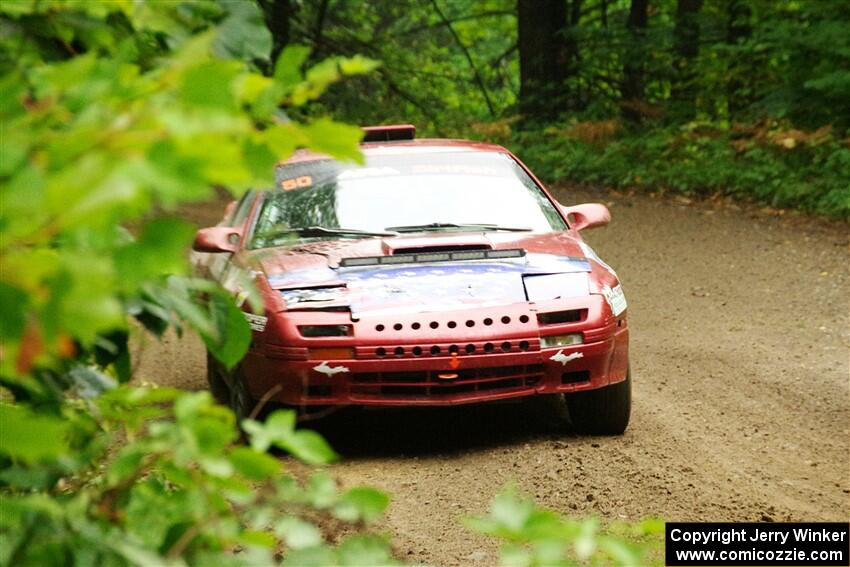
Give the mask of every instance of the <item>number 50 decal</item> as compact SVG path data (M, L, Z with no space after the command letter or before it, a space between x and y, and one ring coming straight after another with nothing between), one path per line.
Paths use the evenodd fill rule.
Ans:
M313 182L311 176L301 176L296 178L292 178L281 181L280 185L283 190L288 191L293 190L299 188L303 188L311 186Z

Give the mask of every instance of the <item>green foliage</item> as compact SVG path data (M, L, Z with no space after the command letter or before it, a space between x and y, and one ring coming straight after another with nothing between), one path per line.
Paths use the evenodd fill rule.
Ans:
M323 464L337 457L322 437L311 431L295 429L295 416L293 412L286 413L278 412L263 423L252 420L245 420L242 425L246 432L250 433L252 437L252 447L259 451L265 451L272 445L291 452L309 464Z
M796 125L814 129L832 123L840 132L850 127L850 119L845 102L850 95L850 34L846 33L850 18L847 3L806 0L777 2L772 0L706 0L693 18L697 29L695 57L684 64L676 52L676 0L650 2L646 27L633 34L627 26L632 0L566 0L568 16L563 36L576 69L558 89L565 94L562 113L594 120L616 117L628 110L640 120L680 123L693 119L755 122L764 118L791 118ZM429 0L404 0L387 5L381 2L342 3L327 11L321 2L298 4L288 26L291 37L324 53L345 54L364 53L384 63L377 74L334 87L321 99L341 117L358 122L410 121L429 131L466 134L471 123L501 119L516 113L520 81L516 2L504 0L436 2ZM623 100L627 68L640 71L642 96L637 100ZM683 106L674 104L673 91L684 86L694 95ZM474 79L476 70L484 88ZM441 19L435 5L445 14Z
M521 132L512 137L516 151L539 174L550 182L567 181L680 192L687 195L707 195L721 194L756 200L777 207L792 207L840 218L850 218L850 148L827 130L809 133L791 129L780 123L773 122L755 127L724 129L708 124L691 124L678 128L659 129L648 132L619 134L605 141L589 140L575 133L575 128L551 129L545 132Z
M0 330L4 344L0 372L10 388L39 389L29 378L34 367L58 372L103 345L105 336L127 330L126 312L159 334L168 326L185 324L199 332L215 356L229 367L241 358L250 339L248 327L225 291L188 277L185 253L193 228L173 218L146 219L151 206L169 212L179 203L208 199L214 185L223 185L236 194L248 187L269 185L273 163L303 145L344 159L358 160L359 129L322 118L305 125L285 120L284 110L309 100L341 77L372 71L374 63L361 57L328 59L302 73L305 50L298 60L281 60L273 78L257 72L255 62L268 57L271 37L256 6L248 3L192 2L155 7L145 3L72 3L19 1L3 2L0 14L2 53L16 57L0 58L0 109L4 131L0 173L3 189L0 199L0 258L3 264L1 306L10 319ZM126 342L110 345L115 361L126 361ZM134 222L136 238L118 225Z
M382 63L374 73L334 85L315 103L307 108L328 108L339 118L362 124L411 122L428 132L446 133L470 122L493 119L487 104L488 97L497 115L509 111L515 103L518 67L515 52L516 22L514 16L515 0L438 0L438 6L451 23L456 37L438 15L431 0L403 0L394 2L339 2L323 12L322 2L299 3L289 26L292 41L309 45L322 54L347 55L363 54ZM485 89L478 88L474 79L476 72L482 79ZM470 64L463 49L471 51L474 69Z
M231 411L213 404L209 393L185 393L169 389L150 389L122 386L89 401L67 404L61 418L22 415L26 410L16 406L0 404L0 454L5 461L0 480L4 486L0 515L0 565L93 564L130 565L189 565L232 564L247 565L302 564L302 558L322 557L325 564L392 564L386 540L368 533L350 535L337 546L330 546L330 538L340 522L362 525L381 516L388 503L386 496L370 488L356 488L340 493L331 477L319 471L303 484L288 472L277 458L255 448L264 445L262 428L256 435L249 432L251 447L235 443L238 437ZM294 412L281 410L270 415L267 429L284 429L273 434L275 445L287 445L293 455L314 464L328 463L335 455L323 444L281 442L293 435L310 433L294 429Z
M270 564L314 559L330 564L391 563L388 544L378 536L359 531L383 512L388 499L372 489L358 488L339 494L333 481L321 471L303 485L265 450L275 446L312 465L324 465L336 456L319 435L295 428L294 413L273 413L267 423L246 422L250 448L238 443L234 413L212 403L209 394L115 386L132 378L129 348L130 317L158 336L170 327L197 331L214 357L232 368L245 354L252 334L231 292L244 291L256 308L250 275L234 276L231 289L189 276L186 254L195 228L172 216L176 205L208 198L217 184L237 194L248 187L273 183L273 164L301 146L357 161L360 129L321 118L306 124L290 121L285 114L343 77L372 70L374 63L362 58L334 58L303 71L299 62L278 63L274 77L263 76L272 40L258 8L253 3L204 1L159 3L10 0L0 4L0 184L0 430L0 565L149 565ZM335 537L339 522L356 523L341 542Z
M598 520L591 518L580 520L567 519L554 512L537 507L533 501L518 495L513 487L508 487L493 499L488 517L467 518L467 525L475 531L495 537L502 541L501 564L514 567L540 566L605 565L611 564L624 566L645 565L659 565L663 563L660 551L663 546L664 523L656 520L647 520L637 524L621 524L608 526L609 533L601 533Z

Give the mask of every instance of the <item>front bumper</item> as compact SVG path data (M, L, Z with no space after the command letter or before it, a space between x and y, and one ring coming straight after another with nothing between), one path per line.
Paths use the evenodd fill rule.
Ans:
M243 373L249 393L257 400L264 397L290 405L362 405L385 406L418 405L441 406L474 403L541 394L567 393L600 388L625 379L628 365L628 330L624 313L615 319L601 296L592 296L593 300L588 307L586 297L581 304L534 305L522 304L485 313L480 310L448 313L437 321L429 321L428 313L394 318L390 322L378 323L377 319L358 321L357 338L352 347L354 357L340 360L310 360L308 347L302 344L289 346L267 345L251 350L243 363ZM537 322L537 313L542 309L569 309L574 307L586 310L582 321L543 326ZM585 344L568 347L540 349L540 335L583 332ZM315 319L303 312L286 314L294 326ZM320 339L310 343L318 346L340 345L341 339ZM398 334L389 332L395 325L400 327ZM429 329L432 322L438 323L436 330ZM417 333L403 331L413 328L415 322ZM383 331L370 332L383 325ZM481 321L491 321L484 328Z

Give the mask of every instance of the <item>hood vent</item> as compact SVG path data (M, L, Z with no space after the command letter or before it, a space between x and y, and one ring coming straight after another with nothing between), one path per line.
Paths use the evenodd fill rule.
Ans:
M449 252L479 250L489 250L493 248L486 244L471 244L467 245L441 245L414 247L396 248L392 250L392 255L411 254L419 254L432 253Z
M426 252L403 254L397 254L390 256L347 258L341 260L339 265L343 268L354 267L425 263L482 260L496 260L518 258L524 257L527 253L522 249L501 249L497 250L483 249L462 249L452 248L453 251L439 252Z

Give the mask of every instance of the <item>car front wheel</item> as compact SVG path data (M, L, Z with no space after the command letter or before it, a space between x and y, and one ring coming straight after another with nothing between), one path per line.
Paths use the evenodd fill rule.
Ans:
M621 435L627 427L630 419L631 403L631 380L629 371L624 381L598 389L568 394L565 398L570 420L575 430L580 433L595 435Z
M236 417L236 421L240 428L243 420L249 418L254 410L256 403L251 397L245 384L240 366L237 366L233 371L230 377L229 392L229 404Z
M214 358L211 354L207 353L207 379L210 391L215 401L220 404L225 405L229 405L230 399L230 394L229 387L223 375L224 371L222 367Z

